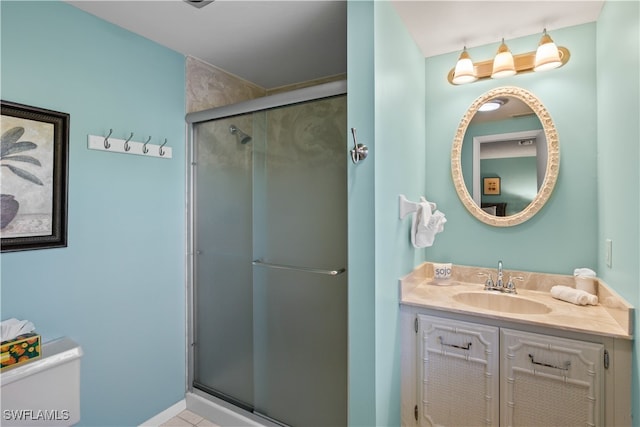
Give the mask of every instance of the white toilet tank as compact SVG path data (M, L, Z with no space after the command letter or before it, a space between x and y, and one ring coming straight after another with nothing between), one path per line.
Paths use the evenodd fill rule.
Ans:
M42 344L42 357L38 360L10 369L0 374L1 391L0 398L1 415L0 426L68 426L78 423L80 419L80 361L82 354L82 350L77 343L68 338L61 338Z

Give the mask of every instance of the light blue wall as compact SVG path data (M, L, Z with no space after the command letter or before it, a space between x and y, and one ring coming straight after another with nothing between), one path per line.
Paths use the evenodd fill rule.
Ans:
M427 156L425 168L428 192L448 218L445 230L426 254L427 259L434 261L450 261L458 264L494 267L501 258L506 268L565 274L572 274L574 267L596 268L597 211L596 186L596 92L595 66L595 23L555 30L551 35L558 44L568 46L571 51L571 60L564 67L545 73L531 73L498 80L491 79L462 86L449 85L446 78L448 71L455 65L459 52L426 58L426 134ZM532 219L516 227L497 228L486 225L472 217L460 202L452 182L450 162L452 141L463 114L476 98L491 89L507 85L518 86L533 92L547 108L556 126L560 143L560 171L556 187L546 206ZM509 48L515 53L533 51L539 42L539 34L508 41ZM495 44L469 49L473 61L481 61L492 57L499 46Z
M533 200L537 192L537 176L536 172L537 164L536 156L530 156L528 157L502 158L481 160L481 165L482 177L501 177L500 195L482 195L481 199L481 203L496 203L501 202L506 203L506 215L511 215L519 212L526 208Z
M349 426L400 425L400 379L398 320L398 279L410 271L424 259L424 250L416 251L410 245L410 219L400 220L398 216L398 194L404 194L413 201L425 194L424 163L425 154L424 137L424 60L390 2L350 1L348 5L348 127L356 127L359 141L369 146L369 158L357 165L349 164Z
M425 92L424 79L425 65L424 58L391 3L377 1L375 5L375 129L376 148L375 165L375 233L376 353L376 426L400 425L400 352L398 279L409 272L424 259L424 249L415 250L410 242L411 217L399 220L398 195L404 193L410 200L418 201L420 196L428 196L425 184Z
M356 129L359 142L367 145L370 150L368 158L357 165L353 165L350 159L346 158L348 175L348 279L349 362L349 426L376 426L376 404L375 325L374 214L374 179L376 151L374 120L374 3L367 1L349 1L347 5L347 41L349 54L347 58L348 86L348 127ZM349 131L347 151L352 148L353 140Z
M598 170L598 271L600 276L638 309L640 308L640 175L638 167L640 160L640 42L640 4L636 1L624 2L610 1L605 4L597 23L597 38ZM636 338L634 358L632 403L633 402L634 425L640 425L640 344ZM607 267L604 261L605 238L613 241L612 267ZM635 315L635 331L640 331L640 316Z
M79 343L84 351L81 374L81 425L102 426L136 425L183 398L185 386L185 325L184 266L185 232L184 193L185 181L184 136L184 57L61 2L2 2L1 99L70 113L68 248L2 254L2 319L13 317L32 320L45 340L67 335ZM156 143L166 138L174 153L171 161L87 150L87 134L104 135L111 127L117 139L134 132L134 140L145 140L150 135Z

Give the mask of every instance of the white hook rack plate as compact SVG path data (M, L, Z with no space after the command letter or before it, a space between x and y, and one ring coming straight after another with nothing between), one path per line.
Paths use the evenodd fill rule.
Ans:
M88 148L95 150L118 153L139 155L149 157L167 158L172 158L172 148L165 145L147 143L146 146L147 152L142 151L145 147L145 143L134 141L128 141L129 150L125 150L125 139L119 139L111 137L108 138L109 149L105 147L105 136L88 135Z

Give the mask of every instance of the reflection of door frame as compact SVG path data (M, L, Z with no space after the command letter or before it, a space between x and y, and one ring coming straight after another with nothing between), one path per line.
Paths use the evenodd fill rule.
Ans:
M472 191L472 197L477 206L481 206L481 200L482 190L481 185L480 162L481 158L480 153L481 144L485 143L505 141L520 139L536 139L537 146L542 148L542 154L544 159L539 158L536 163L546 165L546 151L547 143L544 131L543 129L532 130L506 133L499 134L478 136L473 137L472 182L473 186ZM543 167L542 171L538 165L538 176L544 176L546 171Z

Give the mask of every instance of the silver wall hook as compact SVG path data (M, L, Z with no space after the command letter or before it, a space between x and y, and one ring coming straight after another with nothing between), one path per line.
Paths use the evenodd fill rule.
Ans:
M147 154L149 151L147 147L147 145L150 141L152 137L150 135L149 138L144 143L142 148L142 152L145 154Z
M351 128L351 130L354 142L354 149L350 150L351 158L354 164L358 164L362 160L366 159L368 152L368 147L363 144L359 144L357 141L356 132L356 128Z
M159 154L160 156L164 156L165 153L163 149L164 146L167 142L167 138L165 138L164 142L161 146L160 144L159 150Z
M130 135L125 141L124 144L124 148L125 152L126 152L130 151L131 147L129 144L129 142L132 138L134 134L132 131Z
M109 133L104 139L104 147L105 149L109 149L111 146L108 140L111 135L113 131L113 129L110 129Z

